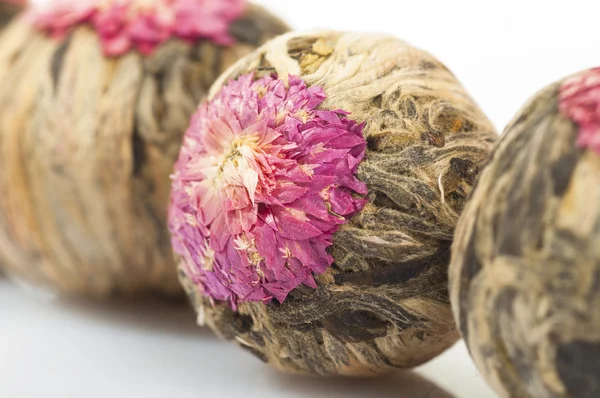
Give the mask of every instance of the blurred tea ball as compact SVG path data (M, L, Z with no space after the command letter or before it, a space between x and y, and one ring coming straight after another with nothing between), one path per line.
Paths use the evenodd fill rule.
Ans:
M15 16L24 8L26 4L26 0L0 0L0 30L2 30L12 19Z
M582 398L600 397L600 69L594 69L569 77L542 90L517 115L507 128L490 161L483 171L457 227L450 273L452 304L464 338L477 365L495 389L504 397L549 397Z
M492 126L447 68L432 56L390 36L323 31L282 35L236 63L212 86L210 99L201 105L185 137L173 178L169 223L175 252L179 255L181 279L197 311L199 321L282 371L326 375L375 375L396 368L418 366L439 354L458 340L447 292L447 275L453 230L468 193L497 136Z
M170 174L190 117L210 86L226 67L270 38L287 30L283 23L260 7L237 0L101 0L95 1L63 0L31 7L26 15L13 23L2 33L0 43L0 264L15 277L71 294L101 296L144 292L177 293L181 292L173 260L166 223Z

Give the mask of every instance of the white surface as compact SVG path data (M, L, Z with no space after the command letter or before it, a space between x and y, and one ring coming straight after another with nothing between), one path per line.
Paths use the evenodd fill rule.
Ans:
M216 340L209 332L195 327L194 316L187 307L154 302L131 304L93 304L60 300L42 301L24 293L0 278L0 398L44 397L77 398L231 397L292 398L299 397L490 398L494 397L473 366L463 345L458 345L436 360L414 372L399 373L383 379L357 380L298 378L280 375L233 345ZM487 1L415 0L259 0L299 29L322 28L386 32L394 34L436 55L456 74L498 128L502 129L525 100L543 86L563 76L600 63L600 37L597 33L598 4L592 0L549 1L519 0Z
M210 331L196 327L194 314L185 303L171 304L155 300L132 303L115 302L102 304L61 299L44 299L24 292L0 277L0 398L160 398L164 397L187 398L239 397L244 398L456 398L461 397L494 398L470 361L463 345L458 345L439 358L414 372L399 372L383 378L367 379L323 379L282 375L231 343L218 340Z

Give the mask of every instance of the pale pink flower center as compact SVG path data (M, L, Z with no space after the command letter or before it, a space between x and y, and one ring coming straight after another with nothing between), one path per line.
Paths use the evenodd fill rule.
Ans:
M241 181L245 187L250 200L254 203L256 190L258 182L258 176L259 172L253 168L251 162L255 164L257 163L256 157L261 151L258 134L256 133L241 137L232 142L231 148L224 155L214 167L218 167L217 175L214 178L213 184L217 190L223 190ZM206 168L206 173L208 174L212 171Z

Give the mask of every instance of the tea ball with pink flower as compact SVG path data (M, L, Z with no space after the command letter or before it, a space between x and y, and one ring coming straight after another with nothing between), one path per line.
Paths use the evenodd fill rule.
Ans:
M474 361L491 386L503 397L536 397L579 398L600 396L600 70L595 67L564 78L545 87L521 108L507 127L489 163L483 171L457 227L450 270L450 292L456 319Z
M270 38L288 30L282 22L262 8L239 0L57 0L33 6L0 35L0 243L0 265L15 277L69 294L100 296L146 292L183 293L177 281L166 221L171 172L183 135L196 106L223 70Z
M391 36L322 31L281 35L235 64L213 85L210 96L199 107L185 136L173 174L169 219L173 248L178 257L181 280L197 311L199 323L208 325L221 337L233 341L262 360L286 372L325 375L371 375L422 364L445 350L458 339L447 292L447 271L454 228L465 201L497 136L493 127L448 69L431 55Z

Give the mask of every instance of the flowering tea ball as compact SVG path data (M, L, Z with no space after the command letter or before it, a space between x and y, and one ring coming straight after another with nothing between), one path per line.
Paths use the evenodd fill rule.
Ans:
M457 227L450 273L452 304L464 338L477 365L495 389L504 397L546 397L583 398L600 396L600 68L578 74L545 88L524 107L508 127L493 156L483 172Z
M180 257L180 277L197 311L199 322L283 371L327 375L374 375L399 367L416 366L436 356L457 340L447 289L447 269L454 226L477 173L496 137L493 127L449 71L432 56L390 36L323 31L309 34L294 33L277 38L235 64L212 86L210 99L201 105L185 137L173 177L169 224L175 251Z
M171 250L166 220L171 173L183 135L197 104L224 69L271 37L286 31L284 24L261 8L238 0L70 0L38 6L7 28L0 40L0 264L18 277L72 294L103 296L113 293L131 294L144 291L181 292Z

